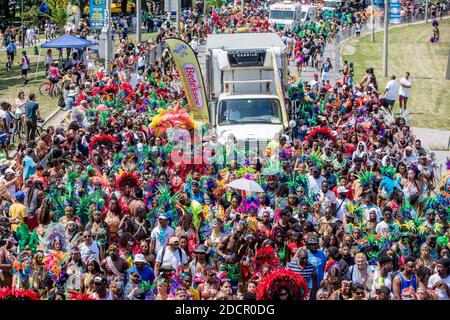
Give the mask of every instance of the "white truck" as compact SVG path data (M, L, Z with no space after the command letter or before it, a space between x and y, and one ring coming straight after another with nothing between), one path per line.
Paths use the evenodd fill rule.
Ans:
M279 36L275 33L237 33L235 34L213 34L208 36L206 46L206 84L209 103L209 113L211 125L216 131L220 142L225 143L229 140L230 136L235 138L240 145L245 144L246 151L252 149L265 150L267 143L288 126L287 114L284 104L285 88L288 62L286 52L286 47Z
M301 19L301 10L302 6L301 3L293 3L289 1L284 1L286 2L281 2L270 5L269 10L269 23L274 26L280 29L291 29L291 30L300 25Z
M317 6L313 5L303 5L301 9L301 19L300 17L301 23L311 22L314 22L318 13Z

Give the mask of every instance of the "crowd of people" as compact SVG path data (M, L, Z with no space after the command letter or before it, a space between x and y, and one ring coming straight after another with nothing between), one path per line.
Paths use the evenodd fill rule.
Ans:
M294 125L291 132L274 137L266 151L256 162L250 161L238 144L224 144L214 131L194 123L187 112L186 98L169 51L163 50L161 58L150 65L144 58L158 43L175 34L174 27L166 23L155 40L134 44L124 37L114 58L111 74L101 70L87 74L84 83L73 82L74 93L67 124L48 128L38 136L20 144L14 161L0 167L0 299L197 300L412 300L448 300L450 295L449 227L450 171L441 178L436 173L434 160L410 131L406 92L401 93L403 109L398 117L390 109L396 103L399 87L395 80L384 91L378 87L374 70L369 68L362 82L353 81L353 64L345 64L338 80L333 84L327 74L332 66L327 61L317 64L322 51L335 32L353 22L336 17L331 22L317 21L297 30L279 31L292 57L322 70L322 80L317 73L312 81L303 81L301 76L291 83L288 95ZM235 7L213 10L204 21L192 14L182 24L179 35L189 43L196 38L203 42L208 33L273 31L263 10L252 2L243 17ZM190 138L174 139L174 128L203 132L202 141L193 147L203 155L202 163L176 162ZM255 193L228 187L236 179L252 180L261 186L265 192ZM37 116L38 102L34 94L23 106L26 117ZM403 89L408 88L409 74L400 81Z

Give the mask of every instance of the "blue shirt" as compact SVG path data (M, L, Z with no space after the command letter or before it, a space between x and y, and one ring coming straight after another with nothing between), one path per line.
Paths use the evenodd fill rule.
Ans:
M36 173L36 168L35 170L36 164L33 159L29 156L28 155L23 158L24 173L23 171L23 180L25 181L30 178L30 177Z
M322 251L318 250L314 253L308 250L308 262L315 266L316 268L318 284L320 284L323 279L324 275L324 268L327 260L326 256ZM312 287L312 280L310 280L310 287Z
M36 121L37 119L37 110L39 109L39 105L36 102L32 101L28 101L25 106L25 117L34 120L32 121Z
M16 49L16 47L14 43L10 42L7 47L7 53L15 53Z
M127 278L126 282L128 282L129 277L131 273L137 272L140 276L142 280L142 281L146 281L148 284L152 284L155 278L155 275L153 270L150 266L146 265L145 265L143 270L140 270L135 267L137 266L134 266L127 271Z

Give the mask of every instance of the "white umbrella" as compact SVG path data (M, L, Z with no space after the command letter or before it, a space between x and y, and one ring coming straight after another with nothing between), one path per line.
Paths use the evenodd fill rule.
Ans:
M248 179L242 178L243 179L239 179L235 180L228 184L228 186L235 189L248 191L251 192L264 192L264 191L260 185L256 182Z

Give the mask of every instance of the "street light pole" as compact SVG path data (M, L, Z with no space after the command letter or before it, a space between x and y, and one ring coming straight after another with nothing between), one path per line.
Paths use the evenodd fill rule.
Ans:
M21 0L21 25L22 41L22 47L24 50L25 46L25 35L23 15L23 1L25 0Z
M180 16L181 4L181 0L174 0L177 2L176 9L176 30L178 34L180 31Z
M371 0L371 41L374 42L375 42L375 26L374 19L375 21L374 14L374 0Z
M107 73L111 73L111 53L112 49L111 36L111 0L106 0L105 17L105 22L104 22L106 30L105 57L105 69Z
M141 10L142 12L141 5L141 0L136 0L136 19L137 17L136 24L136 31L137 43L141 42L141 27L142 23L141 18L142 17Z
M386 77L388 76L388 32L389 18L389 14L388 10L389 0L385 0L384 21L384 37L383 58L383 76Z

